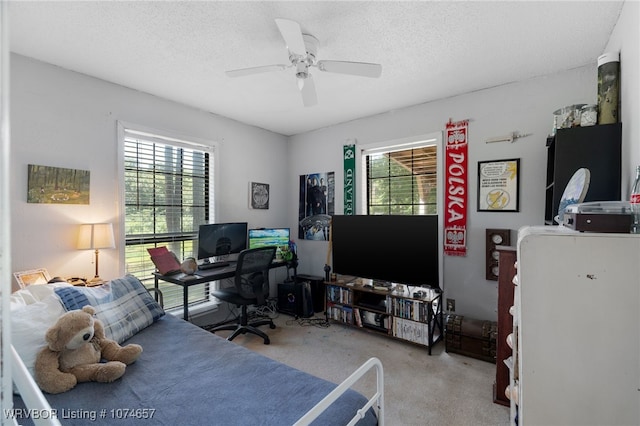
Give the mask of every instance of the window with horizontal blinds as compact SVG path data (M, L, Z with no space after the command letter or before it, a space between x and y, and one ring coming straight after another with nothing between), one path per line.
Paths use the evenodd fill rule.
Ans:
M126 272L138 277L148 288L154 286L152 273L156 270L146 249L165 246L176 255L179 261L189 257L196 257L198 226L210 220L211 152L207 147L200 147L158 135L124 130L124 148L125 256ZM179 308L183 306L183 287L161 282L160 287L163 293L165 309ZM189 305L208 302L210 297L208 285L203 284L189 288Z
M367 214L374 215L424 215L437 214L437 145L430 145L413 147L409 149L400 149L392 147L373 150L364 156L366 175L366 182Z

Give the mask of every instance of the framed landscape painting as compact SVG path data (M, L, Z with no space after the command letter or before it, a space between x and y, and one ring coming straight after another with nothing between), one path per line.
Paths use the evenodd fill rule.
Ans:
M60 204L89 204L90 198L90 172L86 170L74 169L28 164L28 184L27 203Z

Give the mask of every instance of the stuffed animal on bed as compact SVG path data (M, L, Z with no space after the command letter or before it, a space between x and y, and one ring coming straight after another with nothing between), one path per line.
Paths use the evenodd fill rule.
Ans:
M47 344L37 355L34 374L36 382L43 391L53 394L65 392L75 387L77 383L91 381L108 383L116 380L123 376L127 365L132 363L138 358L142 351L142 346L135 344L129 344L123 347L115 341L106 338L102 323L94 317L95 310L92 306L86 305L80 310L75 310L67 312L59 318L55 324L46 332L45 337ZM108 360L101 364L101 359Z

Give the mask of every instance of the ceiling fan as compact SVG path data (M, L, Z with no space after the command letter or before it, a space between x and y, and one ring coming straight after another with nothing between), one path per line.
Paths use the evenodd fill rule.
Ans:
M347 74L375 78L380 77L383 67L379 64L358 62L327 60L316 60L319 42L313 35L303 34L300 25L291 19L276 18L275 21L284 40L289 53L290 64L276 64L225 71L228 77L238 77L272 71L281 71L290 68L294 68L298 86L301 93L304 106L314 106L317 102L316 88L309 67L315 67L324 72Z

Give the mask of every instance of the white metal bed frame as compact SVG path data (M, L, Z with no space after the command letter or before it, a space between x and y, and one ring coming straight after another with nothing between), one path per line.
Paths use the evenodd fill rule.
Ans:
M13 345L11 347L11 358L12 378L29 413L21 413L25 416L32 412L31 419L36 426L61 426L61 424L47 400L26 367ZM19 425L17 415L13 420L14 425ZM2 416L6 417L5 412Z
M376 392L357 413L348 424L348 426L354 425L366 415L367 410L377 403L377 417L379 426L384 426L384 387L383 368L379 358L373 357L368 360L317 404L295 423L294 426L304 426L308 425L316 418L364 375L368 371L372 368L376 368L377 380L377 387Z

